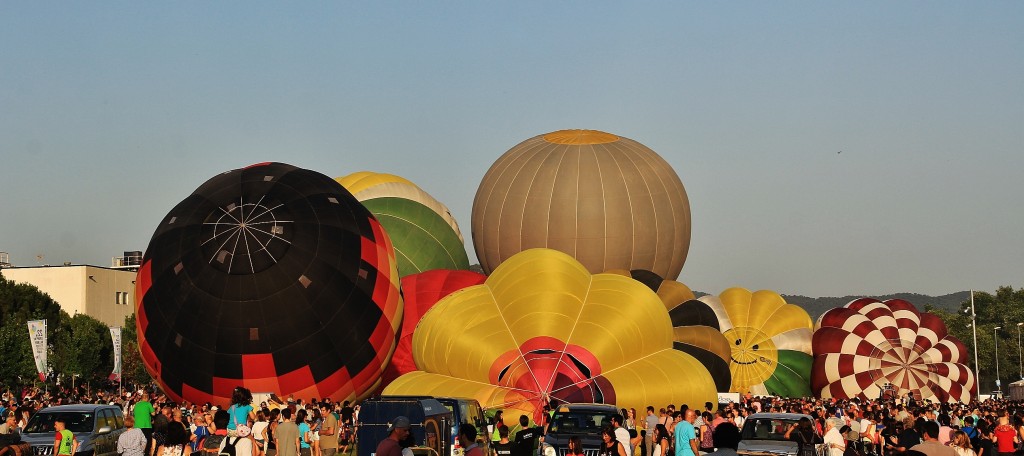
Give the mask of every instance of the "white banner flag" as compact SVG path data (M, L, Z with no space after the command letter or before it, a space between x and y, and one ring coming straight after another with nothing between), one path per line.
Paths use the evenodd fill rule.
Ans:
M121 374L121 327L109 327L110 333L112 338L114 353L114 369L109 379L117 381L120 380Z
M33 355L40 381L44 381L47 367L46 351L47 347L47 330L46 320L34 320L27 322Z

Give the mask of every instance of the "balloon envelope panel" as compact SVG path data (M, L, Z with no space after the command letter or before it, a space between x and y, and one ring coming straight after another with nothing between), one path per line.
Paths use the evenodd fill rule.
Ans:
M465 288L483 283L487 277L476 272L463 270L447 270L439 269L405 276L401 279L404 307L404 313L400 339L390 362L384 373L383 383L384 387L400 375L417 370L412 353L412 341L414 332L424 314L443 298Z
M461 233L455 220L446 206L408 180L395 175L363 171L351 174L338 179L383 225L393 243L398 261L399 272L401 277L434 269L469 269L469 262Z
M487 273L516 253L533 248L555 249L571 255L593 274L615 269L646 269L671 280L678 277L686 258L690 240L690 208L683 184L669 164L652 150L633 140L594 130L562 130L531 138L510 149L493 164L482 180L474 199L472 221L474 247L481 265Z
M264 163L216 175L170 211L161 222L148 246L136 282L138 338L144 364L171 397L197 402L227 403L234 387L240 384L253 390L310 397L359 398L375 387L396 343L402 312L394 254L386 233L369 212L337 182L318 173L279 163Z
M974 395L977 387L972 371L965 365L967 350L960 341L948 335L947 327L936 315L920 312L909 302L896 299L882 302L871 298L863 298L852 301L844 307L828 310L817 321L813 341L814 358L812 376L812 389L822 397L875 399L886 393L901 397L911 393L922 399L945 402L956 401L968 402Z

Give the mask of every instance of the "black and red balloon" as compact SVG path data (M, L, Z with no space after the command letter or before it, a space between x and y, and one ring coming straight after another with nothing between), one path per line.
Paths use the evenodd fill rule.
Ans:
M337 400L362 398L376 387L396 345L403 311L395 258L389 238L374 217L336 180L315 172L280 163L263 163L215 175L172 209L161 222L148 246L136 281L138 341L145 366L171 397L196 403L227 403L235 386L242 385L256 392L270 392L301 397L330 397Z

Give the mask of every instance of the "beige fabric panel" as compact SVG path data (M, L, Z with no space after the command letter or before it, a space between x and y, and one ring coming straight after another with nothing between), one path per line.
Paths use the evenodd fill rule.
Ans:
M617 268L650 270L670 280L677 278L686 259L690 236L689 204L682 182L669 164L652 150L633 140L590 130L564 130L531 138L510 149L495 162L483 178L474 201L472 222L473 242L482 267L488 273L509 257L527 248L544 247L562 251L574 257L593 273Z

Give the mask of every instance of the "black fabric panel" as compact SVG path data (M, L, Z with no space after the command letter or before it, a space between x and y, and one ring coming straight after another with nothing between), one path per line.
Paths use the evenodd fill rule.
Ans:
M728 362L720 357L711 352L698 347L677 342L673 342L673 348L691 355L707 368L714 380L718 391L723 392L730 391L731 383L731 373Z
M697 300L689 300L670 310L669 315L671 319L673 327L692 326L708 326L720 330L719 320L713 310L704 302Z

